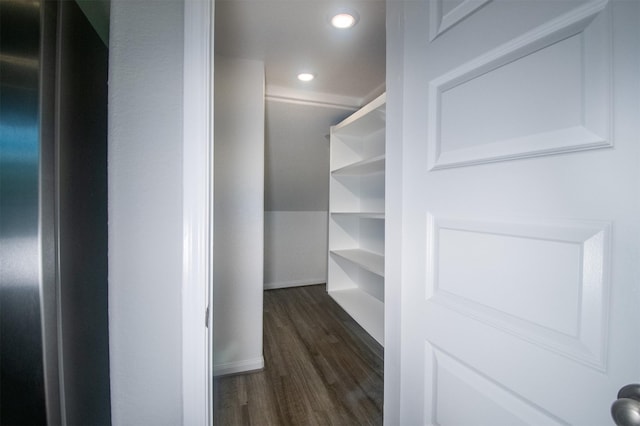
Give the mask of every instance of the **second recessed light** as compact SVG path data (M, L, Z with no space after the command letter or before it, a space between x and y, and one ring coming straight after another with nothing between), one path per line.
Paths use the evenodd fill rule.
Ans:
M315 77L315 75L311 73L299 73L297 77L300 81L307 82L308 82L314 79Z
M353 27L357 21L355 14L344 12L337 14L331 18L331 23L335 28L344 29Z

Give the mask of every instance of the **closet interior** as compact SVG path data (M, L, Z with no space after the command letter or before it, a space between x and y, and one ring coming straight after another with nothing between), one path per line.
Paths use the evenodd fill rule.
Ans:
M214 264L213 273L214 375L219 376L264 369L263 323L264 290L323 284L330 297L380 345L384 344L385 78L385 0L306 1L270 0L216 0L214 86ZM353 19L349 28L331 21L347 14Z

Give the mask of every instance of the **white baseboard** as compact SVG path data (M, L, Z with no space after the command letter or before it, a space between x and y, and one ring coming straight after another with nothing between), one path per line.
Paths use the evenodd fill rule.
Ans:
M225 375L241 373L253 371L260 370L264 369L264 357L262 356L255 359L245 360L234 362L219 364L213 366L213 371L214 376L221 376Z
M264 290L295 287L320 284L326 284L326 277L321 277L323 278L318 278L302 280L298 280L282 282L266 283L264 285Z

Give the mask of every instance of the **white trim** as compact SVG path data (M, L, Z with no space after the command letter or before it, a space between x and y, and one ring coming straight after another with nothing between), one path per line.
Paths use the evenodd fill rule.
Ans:
M314 106L341 109L351 111L357 111L362 106L370 102L385 92L386 82L384 82L361 98L327 93L313 92L309 92L272 85L266 85L265 100L270 101L309 106Z
M286 281L280 282L264 283L264 289L267 290L285 288L305 286L311 285L324 284L326 283L326 276L321 278L317 278L301 280Z
M221 376L239 373L245 373L264 369L264 357L260 356L262 357L246 360L219 364L214 366L214 376Z
M386 93L386 81L385 81L378 86L372 90L363 98L362 99L361 106L365 105L370 103L384 93Z
M182 297L182 365L183 425L212 425L212 380L209 330L205 325L205 312L210 296L212 241L212 177L213 167L212 148L213 126L212 114L213 96L213 1L185 0L184 6L183 133L183 254Z
M355 97L317 92L309 92L278 86L267 84L265 96L269 99L293 102L306 102L322 106L339 107L350 109L357 109L361 104L361 99Z
M344 105L322 102L311 100L304 100L292 98L283 97L271 95L265 95L265 101L285 103L289 104L298 105L318 107L338 109L344 110L352 112L357 110L357 107L348 106Z

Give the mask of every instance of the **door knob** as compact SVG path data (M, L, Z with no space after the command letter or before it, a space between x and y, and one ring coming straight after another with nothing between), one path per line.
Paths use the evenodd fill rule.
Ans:
M615 424L619 426L640 426L640 384L630 384L621 388L617 395L618 399L612 404L611 413Z

